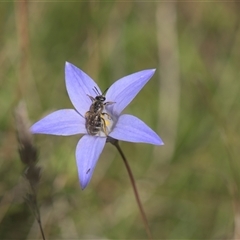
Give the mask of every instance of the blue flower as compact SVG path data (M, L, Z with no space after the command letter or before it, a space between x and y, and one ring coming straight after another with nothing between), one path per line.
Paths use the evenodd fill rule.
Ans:
M131 142L139 142L157 145L163 145L161 138L141 120L134 116L126 114L121 115L121 113L154 74L155 69L144 70L127 76L120 79L110 86L105 96L105 103L102 110L99 115L101 125L95 136L88 132L86 121L87 113L94 102L95 97L102 94L96 83L85 73L70 63L66 62L65 69L65 76L67 92L72 103L76 110L72 109L64 109L53 112L37 122L31 128L31 132L35 134L47 134L67 136L71 135L80 134L84 135L79 141L76 148L76 159L79 178L82 189L86 187L91 179L94 170L97 162L106 142L108 136L114 139ZM104 124L105 129L102 128Z

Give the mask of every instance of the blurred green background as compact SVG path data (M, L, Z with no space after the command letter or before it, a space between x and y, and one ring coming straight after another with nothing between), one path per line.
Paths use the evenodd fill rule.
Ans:
M236 2L186 2L90 1L60 2L36 1L0 2L0 187L0 239L41 239L40 231L32 213L24 201L25 187L22 175L24 168L17 151L17 143L13 112L19 101L24 99L32 124L53 110L72 107L65 88L64 71L65 61L69 61L90 75L103 91L121 77L143 69L157 68L155 75L124 112L138 116L160 135L166 145L160 147L144 144L137 144L122 142L120 144L130 163L144 207L154 239L240 239L240 193L240 150L239 146L240 118L240 4ZM78 179L75 160L75 148L80 136L60 137L45 135L35 135L34 139L39 151L39 164L42 168L42 175L38 193L38 199L44 231L47 239L143 239L147 237L135 200L128 176L120 156L112 145L107 144L99 160L92 179L88 187L82 192Z

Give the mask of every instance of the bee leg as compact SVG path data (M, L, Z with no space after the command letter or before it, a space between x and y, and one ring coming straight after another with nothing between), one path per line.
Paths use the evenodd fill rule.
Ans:
M91 96L87 94L87 95L91 100L92 102L96 101L94 100L96 99Z
M90 111L87 111L85 114L85 118L88 118L90 113Z
M106 136L108 135L107 130L105 119L102 117L101 116L102 128L102 129Z
M102 115L107 115L108 119L111 120L112 119L110 115L107 113L103 112Z
M113 102L109 101L111 102L105 102L104 104L105 106L110 105L115 103L117 102Z

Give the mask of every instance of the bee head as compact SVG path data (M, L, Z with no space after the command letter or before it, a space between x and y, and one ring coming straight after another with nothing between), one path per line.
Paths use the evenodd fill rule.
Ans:
M105 96L101 95L97 96L94 98L98 101L104 102L106 100Z

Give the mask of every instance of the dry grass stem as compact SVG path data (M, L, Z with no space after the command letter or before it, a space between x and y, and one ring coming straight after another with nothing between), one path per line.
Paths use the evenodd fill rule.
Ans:
M18 143L19 147L18 148L21 161L26 167L24 172L24 176L29 184L29 191L24 198L30 207L39 225L43 240L45 238L44 233L42 227L40 214L37 201L37 187L39 183L40 179L40 175L41 169L37 164L37 150L34 144L32 135L29 129L29 122L25 104L22 101L18 106L15 111L15 119L17 134Z

